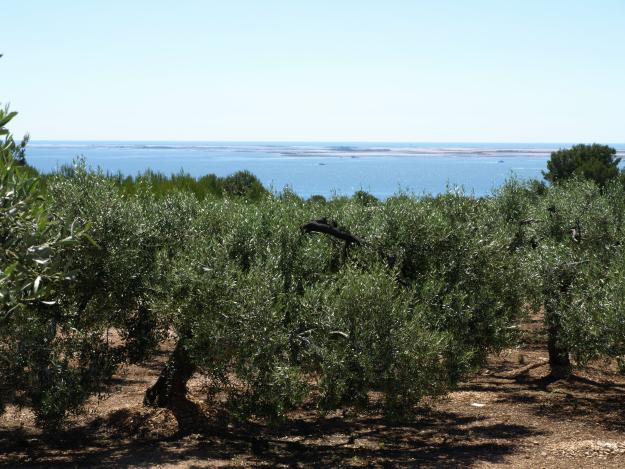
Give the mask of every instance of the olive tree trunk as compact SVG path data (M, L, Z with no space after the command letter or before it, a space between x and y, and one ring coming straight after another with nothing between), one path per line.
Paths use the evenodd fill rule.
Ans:
M565 378L571 375L572 369L568 348L564 347L559 340L561 333L561 328L560 319L556 313L550 312L547 318L548 348L550 371L550 377L556 379Z
M562 307L562 301L554 301L550 304L546 305L545 310L545 319L548 337L548 349L550 369L550 379L557 379L565 378L571 375L572 369L568 348L562 342L563 335L561 318L558 310ZM569 271L565 271L557 277L557 283L560 286L553 286L553 290L550 292L552 297L562 299L567 297L572 281L572 277Z
M194 373L196 368L189 355L185 347L185 340L180 338L155 384L146 391L144 399L144 405L168 408L178 402L186 399L187 383Z

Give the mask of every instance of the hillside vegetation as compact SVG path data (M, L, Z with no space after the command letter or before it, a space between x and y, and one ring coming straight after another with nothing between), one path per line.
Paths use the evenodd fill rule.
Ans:
M625 356L625 186L617 177L597 183L578 174L551 185L510 180L489 197L476 198L453 192L426 198L401 193L382 201L362 191L350 198L304 200L289 190L276 194L267 192L253 175L244 172L222 179L210 175L197 181L183 175L168 178L151 172L133 179L88 170L82 162L51 175L39 176L23 164L23 147L12 140L4 127L13 115L6 110L1 113L0 222L0 407L14 403L32 408L41 427L56 429L93 394L100 392L120 365L146 362L168 336L177 342L157 381L145 393L145 405L173 408L184 401L187 381L197 372L208 382L208 398L223 403L233 418L279 421L291 410L306 405L322 413L333 410L380 411L393 420L407 420L423 397L443 395L484 364L489 353L514 345L519 336L519 325L531 312L544 311L552 376L561 378L596 357ZM355 242L301 229L312 220L359 239Z

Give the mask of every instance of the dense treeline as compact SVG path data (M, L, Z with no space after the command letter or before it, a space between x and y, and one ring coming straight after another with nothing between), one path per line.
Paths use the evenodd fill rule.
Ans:
M174 406L184 397L186 382L194 372L206 377L208 400L220 396L234 418L256 416L275 421L304 402L326 412L332 409L381 410L392 418L408 418L422 397L441 395L483 364L487 354L515 344L519 324L530 311L544 311L553 375L561 376L599 356L625 355L625 189L619 182L565 179L552 186L511 180L490 197L474 198L452 192L428 198L399 194L382 202L363 192L349 198L304 200L288 190L272 195L248 172L221 179L212 176L196 181L182 175L170 178L150 173L131 179L90 171L80 164L45 177L45 191L17 159L20 145L7 139L1 148L0 185L0 404L17 403L31 407L42 427L56 428L92 394L102 389L118 366L145 361L168 336L177 343L158 381L146 393L146 405ZM313 219L363 240L357 244L300 228ZM0 115L3 130L9 111Z
M110 181L125 194L133 196L148 189L155 197L160 198L176 192L183 192L191 194L201 201L208 197L219 198L236 196L243 197L250 201L258 200L269 194L257 177L248 171L240 171L225 177L221 177L211 174L196 178L186 173L182 172L168 176L151 170L147 170L135 176L125 176L120 173L105 173L98 170L99 174ZM39 179L43 188L47 188L49 182L62 178L73 177L77 167L85 167L85 159L77 158L73 165L64 165L59 170L49 174L39 174L37 170L27 165L25 160L15 160L18 165L31 176Z

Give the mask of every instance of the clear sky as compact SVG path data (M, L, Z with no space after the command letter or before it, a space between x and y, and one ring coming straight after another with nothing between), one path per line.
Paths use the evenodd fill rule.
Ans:
M222 0L216 1L160 0L1 0L0 100L20 112L12 128L16 133L30 132L33 139L188 140L226 140L576 142L625 142L625 0L457 0L415 1L405 0Z

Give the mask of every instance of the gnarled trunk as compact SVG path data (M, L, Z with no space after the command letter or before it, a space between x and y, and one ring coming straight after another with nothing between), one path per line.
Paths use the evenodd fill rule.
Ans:
M571 376L572 368L568 349L562 346L559 340L561 333L561 329L560 318L553 312L547 312L547 318L548 348L550 371L550 377L556 379L565 378Z
M169 408L177 402L186 399L186 386L188 381L192 376L196 368L191 359L185 347L185 338L180 338L177 343L175 348L155 384L146 391L144 399L144 405Z
M572 365L570 360L569 349L562 343L563 335L564 337L561 316L559 310L563 303L570 302L569 294L571 286L575 278L574 264L568 264L561 267L551 284L547 294L552 300L545 305L545 324L548 335L548 349L551 380L564 378L568 378L572 373Z

